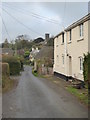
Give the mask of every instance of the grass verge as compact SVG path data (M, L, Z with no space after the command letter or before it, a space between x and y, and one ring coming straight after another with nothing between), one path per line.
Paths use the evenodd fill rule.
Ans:
M47 78L49 77L45 75L41 75L37 73L39 72L34 72L34 70L32 70L32 74L37 77L43 78Z
M72 86L68 86L67 89L70 93L74 94L80 101L87 105L88 105L88 90L82 92L81 90L80 92L80 89L73 88Z

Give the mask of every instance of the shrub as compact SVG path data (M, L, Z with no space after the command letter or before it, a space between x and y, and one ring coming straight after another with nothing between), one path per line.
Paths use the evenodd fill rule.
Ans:
M25 59L24 64L26 65L30 65L30 60Z
M26 51L24 55L24 58L29 58L30 52L28 51Z
M90 69L90 53L86 54L88 55L84 55L83 70L83 74L85 83L86 82L89 81Z
M2 57L2 61L5 62L7 62L9 65L10 71L10 75L16 75L20 74L20 70L21 66L20 61L16 58L18 57L13 56L5 55Z
M22 57L18 57L18 60L20 61L21 67L20 65L21 70L25 69L23 67L24 61L24 57L20 56Z
M38 75L37 71L36 70L32 70L32 74L37 77Z

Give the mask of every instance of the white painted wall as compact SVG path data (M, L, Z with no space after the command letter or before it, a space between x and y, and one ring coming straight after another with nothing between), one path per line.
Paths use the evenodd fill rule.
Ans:
M90 23L90 19L89 21L87 21L83 23L84 31L84 35L81 39L79 33L79 25L72 29L72 39L70 43L69 40L69 32L68 30L65 34L66 38L65 36L66 44L62 44L62 34L61 34L57 37L54 39L54 69L53 67L54 72L60 73L66 75L66 76L70 76L69 71L69 57L70 55L72 59L72 77L75 77L76 75L77 79L79 79L83 81L83 70L81 73L80 68L80 58L79 58L80 56L83 57L83 54L87 54L88 51L90 51L90 48L88 44L89 44L88 37L89 37L88 34L88 24ZM64 64L63 66L62 59L62 55L64 55L64 60L65 58ZM67 52L68 54L69 56L67 56Z

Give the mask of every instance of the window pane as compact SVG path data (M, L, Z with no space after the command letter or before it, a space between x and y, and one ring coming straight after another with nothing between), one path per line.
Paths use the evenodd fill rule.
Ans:
M81 24L80 26L80 37L81 35Z
M70 31L70 42L71 40L71 29Z
M83 68L83 58L80 58L80 69L82 72Z
M62 35L62 43L64 43L64 32Z
M80 37L84 36L83 35L83 24L81 24L80 27Z
M81 69L81 57L80 59L80 71Z
M83 23L82 25L82 37L83 35Z

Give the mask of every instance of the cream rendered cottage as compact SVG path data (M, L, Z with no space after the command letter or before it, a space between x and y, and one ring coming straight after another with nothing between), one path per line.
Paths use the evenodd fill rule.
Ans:
M67 80L70 78L75 78L79 80L84 80L83 77L83 60L84 54L88 54L86 53L90 52L89 45L89 27L88 27L90 23L90 14L89 14L85 16L79 20L68 27L63 31L62 32L55 36L54 41L54 68L53 66L54 74L56 75Z

